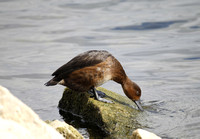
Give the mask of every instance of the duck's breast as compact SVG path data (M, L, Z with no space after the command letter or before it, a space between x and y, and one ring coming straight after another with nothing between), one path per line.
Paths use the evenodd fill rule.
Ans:
M95 84L96 88L98 86L100 86L106 82L112 79L112 75L110 67L98 67L96 68L96 72L98 75L95 79Z

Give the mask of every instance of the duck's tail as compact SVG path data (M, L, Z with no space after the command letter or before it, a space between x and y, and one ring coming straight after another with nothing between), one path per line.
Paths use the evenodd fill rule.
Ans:
M55 81L54 78L52 79L43 85L49 86L53 86L58 84L58 81Z

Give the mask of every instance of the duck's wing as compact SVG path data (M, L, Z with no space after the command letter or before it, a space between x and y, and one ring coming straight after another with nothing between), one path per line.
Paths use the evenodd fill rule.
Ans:
M112 55L108 52L104 50L93 50L89 51L82 53L70 60L70 61L59 68L51 75L54 76L66 75L74 71L82 68L91 66L95 65L104 61L110 56Z

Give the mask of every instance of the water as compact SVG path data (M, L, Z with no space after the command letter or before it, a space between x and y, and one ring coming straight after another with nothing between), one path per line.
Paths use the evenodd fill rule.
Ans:
M155 133L164 138L200 138L200 43L200 0L183 0L179 1L167 0L140 1L128 0L91 0L87 1L79 0L72 0L68 1L62 0L37 0L33 1L25 0L0 0L0 84L8 88L11 92L34 110L43 120L52 119L62 119L58 111L57 106L62 94L64 87L60 86L50 87L45 87L43 84L51 78L50 75L53 71L76 55L82 52L93 49L105 49L109 51L121 62L130 78L139 84L142 89L142 104L146 110L141 118L141 121L149 127L145 129ZM113 82L107 82L103 87L124 95L120 85Z

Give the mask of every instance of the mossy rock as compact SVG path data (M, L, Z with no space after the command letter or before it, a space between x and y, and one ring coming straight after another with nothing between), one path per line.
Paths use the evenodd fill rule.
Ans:
M84 137L72 126L67 124L67 123L56 120L50 121L51 120L46 120L48 121L44 121L55 129L61 134L62 134L64 138L69 139L84 139Z
M91 124L91 123L101 128L106 134L108 138L129 138L129 137L134 129L142 127L141 126L137 119L138 116L141 112L136 109L138 108L132 108L135 104L129 99L116 93L107 90L103 88L100 87L96 89L103 92L106 94L105 100L106 99L113 101L114 103L111 104L98 101L93 98L91 98L89 93L85 92L75 92L67 88L66 88L60 101L59 102L59 106L58 106L61 110L69 112L80 117L85 121Z

